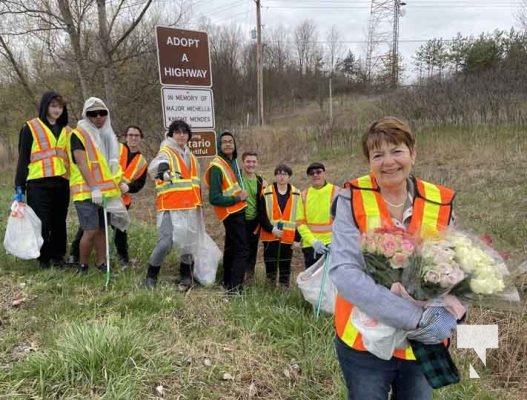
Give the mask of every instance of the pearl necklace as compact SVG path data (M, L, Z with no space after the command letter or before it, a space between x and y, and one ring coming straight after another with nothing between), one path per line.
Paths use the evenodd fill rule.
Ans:
M388 205L393 207L395 208L399 208L403 206L406 202L406 200L399 204L394 204L390 202L385 198L383 197L384 202L388 204Z

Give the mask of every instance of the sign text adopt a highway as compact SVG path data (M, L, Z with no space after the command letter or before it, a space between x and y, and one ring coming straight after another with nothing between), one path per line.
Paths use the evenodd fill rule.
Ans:
M211 87L212 85L210 56L208 42L208 36L206 32L178 29L169 27L157 26L156 31L160 80L162 85L188 86L196 86Z
M165 128L168 128L171 122L178 119L183 120L189 124L194 129L213 129L215 125L212 90L203 88L204 89L162 87L162 93L163 111Z

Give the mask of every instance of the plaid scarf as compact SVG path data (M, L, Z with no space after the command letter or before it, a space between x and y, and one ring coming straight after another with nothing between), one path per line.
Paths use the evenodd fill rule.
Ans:
M411 346L416 358L419 363L424 374L429 384L435 389L443 387L452 384L458 383L460 380L459 372L451 357L447 347L443 344L428 345L415 341L410 341Z

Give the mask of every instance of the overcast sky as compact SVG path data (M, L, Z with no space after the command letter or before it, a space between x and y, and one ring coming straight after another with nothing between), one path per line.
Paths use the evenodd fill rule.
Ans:
M483 32L491 32L497 29L507 30L516 25L515 16L520 6L520 0L408 0L406 5L401 7L405 14L400 20L400 36L399 49L406 63L412 62L412 57L416 49L429 39L437 38L450 39L456 36L458 32L465 36L478 35ZM262 23L265 30L282 24L292 32L297 25L307 19L313 20L318 29L319 41L324 42L331 27L335 25L339 31L344 50L350 48L357 56L365 58L369 14L371 1L365 0L261 0L262 8ZM250 39L251 30L256 26L256 9L254 0L194 0L193 13L194 18L200 15L207 17L214 24L238 24Z

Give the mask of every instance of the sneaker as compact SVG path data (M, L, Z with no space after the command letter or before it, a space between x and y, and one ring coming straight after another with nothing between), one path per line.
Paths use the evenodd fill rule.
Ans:
M157 278L147 277L145 279L140 286L141 288L148 289L153 289L155 288L157 283Z
M191 278L185 277L186 278L182 278L178 286L178 291L183 292L187 292L192 286L192 282Z
M107 265L104 261L103 263L97 266L97 269L102 273L106 273L107 271Z
M78 267L77 272L80 275L86 275L88 273L88 269L89 269L88 265L84 264L80 264Z
M61 269L66 267L66 264L64 260L62 259L51 259L50 261L51 267L55 268L59 268Z

